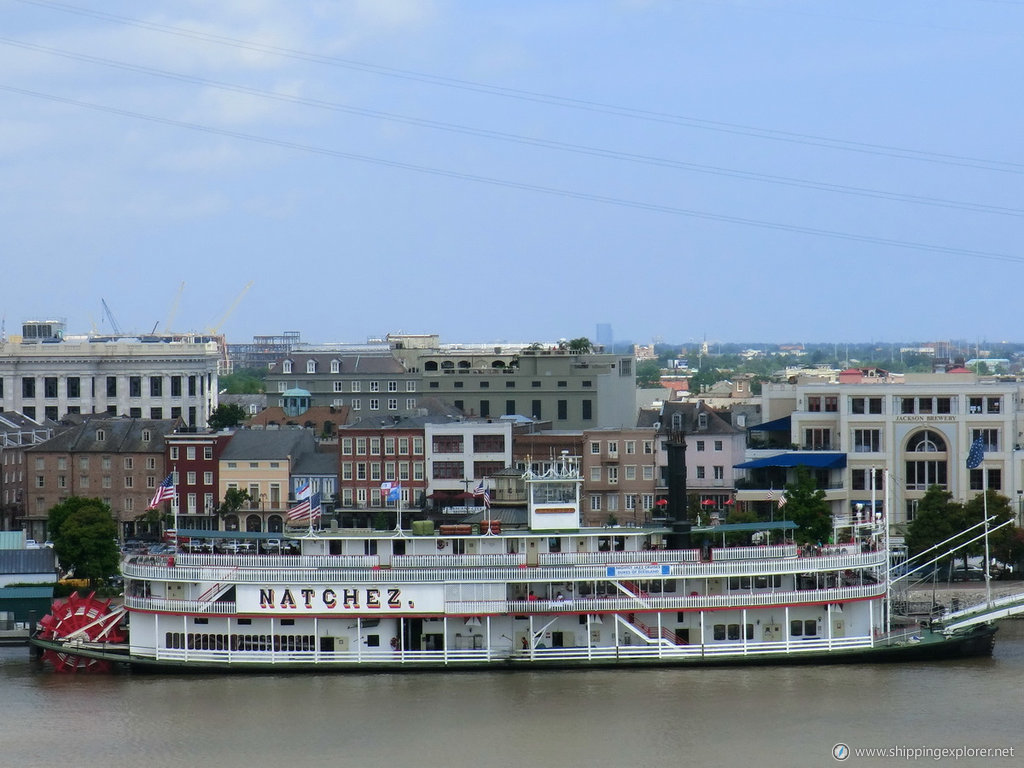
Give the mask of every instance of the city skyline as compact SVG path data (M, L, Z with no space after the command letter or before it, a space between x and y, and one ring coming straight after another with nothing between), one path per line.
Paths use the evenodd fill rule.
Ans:
M475 342L593 337L599 323L613 326L615 339L792 343L843 339L1001 339L1013 336L1018 279L1023 155L1015 75L1024 63L1018 33L1024 10L1017 4L975 2L952 6L867 2L850 9L805 2L687 3L635 0L559 4L349 3L296 8L280 0L220 4L10 0L0 54L9 76L0 82L4 201L0 208L9 290L2 317L8 336L29 319L65 319L70 332L220 331L234 342L299 327L305 340L359 342L401 331Z

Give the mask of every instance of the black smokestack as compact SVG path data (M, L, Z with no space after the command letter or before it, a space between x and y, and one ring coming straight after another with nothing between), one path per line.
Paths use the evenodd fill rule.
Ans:
M668 521L672 531L668 538L669 549L690 549L690 524L688 518L685 453L686 445L684 433L680 431L669 432L666 444L667 448L668 490Z

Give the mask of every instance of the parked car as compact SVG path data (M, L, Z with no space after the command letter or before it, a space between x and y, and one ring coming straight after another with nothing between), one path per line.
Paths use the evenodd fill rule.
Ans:
M950 574L950 580L954 582L969 581L985 581L985 571L981 568L972 566L966 569L960 568L953 569Z

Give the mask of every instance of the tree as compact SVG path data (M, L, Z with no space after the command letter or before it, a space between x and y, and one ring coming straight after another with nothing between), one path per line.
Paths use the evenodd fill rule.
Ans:
M661 363L657 360L645 360L636 365L636 381L637 387L655 387L660 384L661 372Z
M919 502L914 519L908 527L906 539L909 555L913 557L950 538L964 529L964 510L962 505L952 500L952 494L933 484ZM920 558L925 562L931 558Z
M246 418L246 413L242 407L233 403L219 404L209 418L208 423L211 429L216 430L235 427L239 426Z
M255 501L246 490L235 488L228 488L225 494L224 500L218 508L219 514L232 514L236 513L246 504Z
M832 531L832 524L830 508L825 498L825 491L819 488L807 468L798 465L794 482L786 485L786 503L783 509L787 517L798 525L793 537L799 544L816 544L828 541Z
M72 496L50 509L48 516L48 527L58 561L65 570L74 572L77 578L89 579L91 585L117 574L120 555L117 544L117 526L110 507L97 498L85 498Z
M984 494L977 494L963 506L963 530L984 521L986 510L989 517L996 518L989 523L991 529L1013 518L1014 514L1009 498L991 489ZM1009 525L989 535L989 551L991 557L995 551L1003 552L1012 550L1016 530L1015 526ZM985 554L983 538L961 551L966 569L967 557ZM966 540L983 533L983 527L980 526L962 537Z
M585 337L571 339L568 343L568 349L572 352L582 354L593 352L593 345L589 339Z
M262 394L265 390L265 376L266 370L247 368L220 377L217 383L229 394Z

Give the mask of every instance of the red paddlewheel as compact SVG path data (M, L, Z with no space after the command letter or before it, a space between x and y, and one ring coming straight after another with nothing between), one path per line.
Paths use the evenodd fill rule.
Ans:
M126 635L117 625L118 619L110 611L110 601L97 599L94 592L85 597L75 591L65 600L57 600L52 605L52 613L42 618L39 623L41 627L39 638L50 640L79 639L85 642L101 642L120 643L125 641ZM111 664L105 661L83 657L70 651L57 651L48 649L42 654L42 658L52 663L57 671L66 672L86 671L93 672L111 671Z

